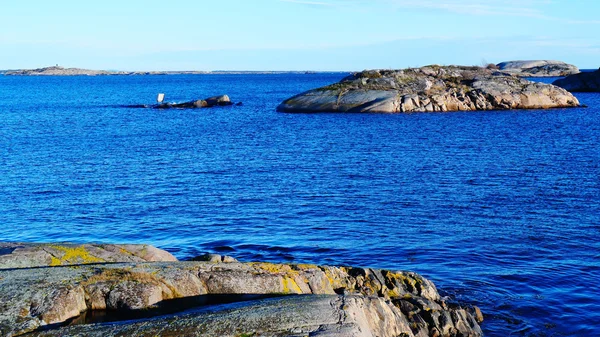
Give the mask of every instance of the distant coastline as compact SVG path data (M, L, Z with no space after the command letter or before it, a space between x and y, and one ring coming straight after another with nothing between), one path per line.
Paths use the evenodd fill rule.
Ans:
M121 76L144 75L192 75L215 74L310 74L321 73L316 71L229 71L225 70L205 71L120 71L96 70L77 68L66 68L58 66L48 67L33 69L0 70L0 75L11 76ZM325 73L348 73L344 71L331 71Z

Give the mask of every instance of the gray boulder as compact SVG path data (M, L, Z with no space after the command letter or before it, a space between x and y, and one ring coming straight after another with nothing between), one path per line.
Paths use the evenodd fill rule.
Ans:
M538 83L479 67L439 66L434 65L415 69L393 70L372 70L354 74L335 84L308 91L285 100L276 109L283 112L378 112L383 113L464 111L510 109L542 109L564 107L576 107L580 104L575 97L564 89L548 84Z
M545 60L529 60L525 61L522 60L518 61L508 61L497 64L497 66L500 70L517 76L526 77L554 77L565 76L579 73L579 69L574 65L559 61Z
M577 74L568 76L562 79L559 79L553 82L554 85L561 87L571 92L600 92L600 69L593 72L584 72Z

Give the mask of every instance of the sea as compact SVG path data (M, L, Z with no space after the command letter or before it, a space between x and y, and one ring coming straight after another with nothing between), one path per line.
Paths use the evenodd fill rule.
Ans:
M55 242L147 243L168 250L182 260L208 252L233 256L239 260L346 265L414 271L432 280L449 302L479 306L484 314L484 336L600 336L600 93L575 93L585 107L565 109L396 114L282 113L275 111L281 101L300 92L338 81L348 73L309 73L66 77L0 77L0 241ZM166 101L180 102L224 94L242 105L191 110L159 110L128 107L154 103L158 93L165 93ZM534 79L550 83L555 78Z

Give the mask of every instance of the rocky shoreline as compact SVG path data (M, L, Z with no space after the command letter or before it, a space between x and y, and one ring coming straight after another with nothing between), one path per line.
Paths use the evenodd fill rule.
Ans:
M305 92L285 100L276 109L282 112L361 112L389 113L465 111L521 109L541 109L571 107L579 107L579 101L569 92L561 88L548 84L529 81L516 76L511 76L496 70L478 67L432 65L424 67L399 70L368 70L348 76L337 83Z
M420 336L482 336L479 324L483 318L478 308L447 303L439 294L433 283L415 273L352 267L336 267L299 264L278 264L255 262L241 263L232 258L209 254L190 261L179 261L168 252L146 245L132 245L0 243L0 334L4 336L201 336ZM116 319L101 324L84 318L99 313L109 314ZM118 321L124 317L137 319Z

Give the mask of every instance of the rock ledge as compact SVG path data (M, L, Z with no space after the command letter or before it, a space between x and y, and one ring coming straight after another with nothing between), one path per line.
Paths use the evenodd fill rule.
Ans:
M160 254L167 262L131 262L131 251L143 246L136 246L121 253L126 262L120 262L117 253L111 255L112 263L93 261L102 245L65 246L93 257L81 260L67 260L59 266L42 266L39 259L29 259L35 267L28 268L25 262L16 269L5 263L0 270L0 335L5 336L152 336L337 336L423 337L436 336L482 336L476 308L464 308L448 303L440 297L434 284L415 273L364 268L320 266L301 264L240 263L232 259L208 257L208 261L171 261L170 254ZM66 325L84 313L109 312L116 316L142 312L146 318L112 323ZM55 245L1 244L0 256L9 262L39 251L51 251ZM170 304L181 311L147 318L148 313ZM206 304L215 297L234 296L240 301ZM110 245L119 249L130 245Z

